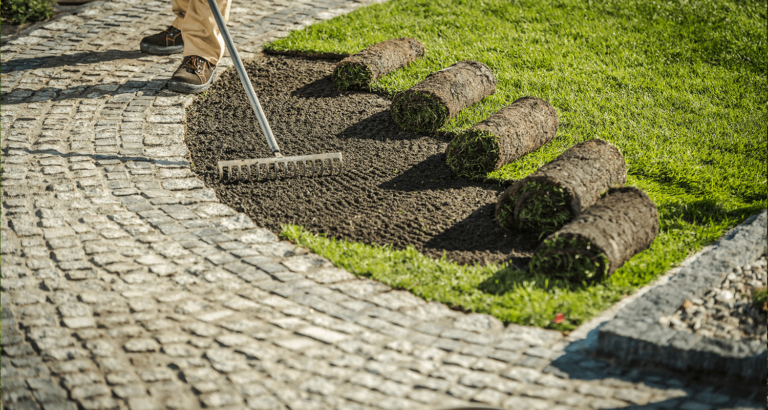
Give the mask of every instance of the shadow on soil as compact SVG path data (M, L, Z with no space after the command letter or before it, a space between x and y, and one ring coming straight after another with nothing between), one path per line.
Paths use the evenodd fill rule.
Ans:
M330 75L329 75L313 81L301 87L290 93L291 96L296 97L325 98L333 98L352 93L347 91L341 91L334 87Z
M358 140L393 141L411 141L421 139L420 135L401 129L392 119L390 109L376 113L355 123L342 131L337 137L344 140L353 139ZM447 166L443 163L437 165L449 172ZM389 104L389 101L382 97L382 100Z
M482 206L467 217L439 233L424 244L425 248L430 249L452 251L459 251L464 250L482 252L488 251L503 254L511 254L515 251L520 252L532 252L537 244L530 242L528 235L511 232L503 232L499 227L495 232L498 236L498 240L492 242L481 240L484 236L488 235L488 231L478 230L478 221L484 221L488 218L491 218L496 205L491 203ZM511 262L516 265L529 258L513 256L504 262L505 264ZM488 260L482 264L488 264Z

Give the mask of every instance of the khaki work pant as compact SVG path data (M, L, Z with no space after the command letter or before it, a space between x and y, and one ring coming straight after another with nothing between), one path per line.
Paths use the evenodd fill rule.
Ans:
M172 10L177 17L171 26L181 30L184 46L183 56L195 55L203 58L214 65L224 56L225 44L208 4L207 0L172 0ZM231 0L216 0L225 22L229 20Z

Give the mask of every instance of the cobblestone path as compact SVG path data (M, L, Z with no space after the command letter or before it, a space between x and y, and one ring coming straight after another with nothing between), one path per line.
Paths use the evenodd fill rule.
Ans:
M28 35L11 39L2 48L2 402L4 409L194 409L202 407L234 409L423 409L456 406L473 401L515 409L614 408L618 407L700 409L764 406L766 393L695 381L678 374L617 368L590 356L590 339L573 341L556 332L503 324L490 316L459 313L333 267L327 261L283 241L223 204L189 170L183 138L185 108L194 98L165 91L166 82L180 59L143 55L138 50L139 39L168 25L173 20L169 1L114 0L53 21ZM230 19L234 38L246 58L267 39L359 7L362 3L346 0L283 0L235 1Z

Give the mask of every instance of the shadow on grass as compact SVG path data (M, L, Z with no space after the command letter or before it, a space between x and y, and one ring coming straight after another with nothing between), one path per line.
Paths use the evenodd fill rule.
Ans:
M723 202L716 199L707 198L683 203L668 203L657 205L658 212L661 220L672 221L678 221L698 225L705 225L729 223L735 224L741 222L750 216L758 213L766 207L763 203L758 203L739 207L729 210Z
M577 283L562 279L552 277L538 273L533 273L528 270L528 264L531 258L527 257L520 257L516 258L511 258L506 266L478 285L478 289L486 293L497 295L501 295L510 291L519 286L524 288L527 285L532 285L536 288L547 290L553 288L566 289L572 291L578 290L593 286L601 286L605 283L604 281L592 283L585 282Z

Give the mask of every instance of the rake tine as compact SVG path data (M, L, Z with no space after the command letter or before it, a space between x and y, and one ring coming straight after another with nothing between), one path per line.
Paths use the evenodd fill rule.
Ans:
M231 182L239 180L259 180L263 178L270 179L279 179L281 174L286 178L303 176L308 177L317 177L339 175L343 174L343 159L340 153L328 153L302 156L223 161L218 161L219 179L223 181Z

